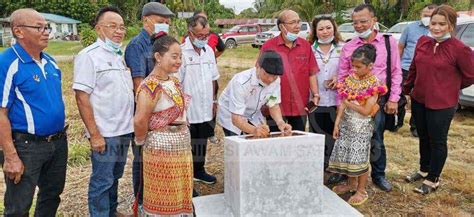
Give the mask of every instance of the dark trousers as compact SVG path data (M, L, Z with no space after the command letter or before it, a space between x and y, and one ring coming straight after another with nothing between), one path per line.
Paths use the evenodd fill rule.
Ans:
M405 115L406 115L406 109L404 106L403 108L399 108L399 110L397 114L398 118L398 122L397 125L398 127L402 127L404 123L403 123ZM416 125L412 114L409 121L410 129L410 130L414 130L416 129ZM403 81L405 81L406 80L408 75L408 71L402 69L403 75ZM400 95L400 100L404 100L407 101L407 96L405 96L402 92Z
M212 121L207 122L194 124L190 124L191 144L192 148L193 160L193 166L194 174L205 172L204 166L205 164L205 160L207 149L207 145L208 139L214 135L214 127L215 125Z
M225 128L223 128L224 134L226 137L228 136L232 136L239 135Z
M134 156L132 166L132 173L133 189L135 198L138 199L138 204L142 204L143 196L143 174L142 153L142 146L137 146L132 140L132 151ZM137 197L138 194L138 198Z
M328 107L324 107L320 106L312 113L308 114L310 128L310 132L321 134L325 134L325 140L324 163L324 169L328 168L329 159L331 155L334 145L335 141L332 136L333 134L336 116L336 112L337 108L336 106Z
M305 115L303 116L283 116L284 121L285 121L292 126L292 130L294 130L305 131L307 119L307 116ZM271 133L272 132L278 132L280 131L276 123L271 117L272 116L268 116L266 117L267 121L268 126L269 125Z
M425 105L412 100L412 110L416 125L417 125L417 131L419 138L420 164L420 171L428 173L427 179L433 182L437 182L443 169L448 154L447 141L448 133L450 125L455 113L456 108L451 108L434 110L425 107Z
M384 110L384 106L388 99L388 96L382 96L379 101L380 109L376 114L374 118L374 130L373 135L371 141L371 153L370 157L371 165L371 175L372 179L376 179L385 177L386 159L386 151L384 143L385 119L386 114Z
M5 176L6 191L4 198L4 216L29 216L29 210L32 204L33 198L35 191L37 185L39 189L37 197L35 212L35 216L42 216L55 217L60 201L60 195L63 191L65 183L68 151L67 136L63 137L51 142L41 141L15 141L14 144L19 157L23 163L25 170L18 184L14 184L12 180Z

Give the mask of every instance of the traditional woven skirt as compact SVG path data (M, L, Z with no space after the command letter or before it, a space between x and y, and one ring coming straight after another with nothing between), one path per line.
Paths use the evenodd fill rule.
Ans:
M169 126L157 131L151 131L148 133L145 145L143 149L143 179L144 183L143 204L143 208L146 216L192 216L193 212L192 201L193 179L193 162L190 141L190 135L188 127L184 125L182 126Z
M343 118L341 120L339 127L340 130L339 137L335 142L333 150L330 157L328 171L338 173L345 174L349 176L358 176L363 174L369 170L369 158L370 154L371 138L373 134L374 124L372 117L365 117L354 111L346 107Z

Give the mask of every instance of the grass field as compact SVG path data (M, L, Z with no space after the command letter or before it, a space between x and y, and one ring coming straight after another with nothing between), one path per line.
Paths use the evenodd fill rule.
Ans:
M365 215L374 216L474 216L474 109L457 111L449 135L449 153L447 162L441 178L441 187L437 192L427 196L421 196L411 191L416 185L404 183L403 177L417 169L418 161L418 140L410 136L407 125L395 133L386 132L385 137L388 159L387 176L394 186L394 190L389 193L382 192L369 183L368 189L370 197L368 202L357 209ZM60 215L69 216L81 216L87 214L87 195L88 181L91 169L89 158L89 145L84 136L84 127L78 113L72 89L72 62L63 62L59 64L63 72L63 89L67 115L67 121L70 125L69 132L69 163L67 180L60 208ZM220 81L220 89L222 90L233 75L254 65L258 50L247 46L241 46L236 49L226 51L218 61L221 76ZM218 126L217 135L221 142L208 145L208 158L206 167L209 172L216 175L218 179L217 183L213 185L195 184L195 186L203 195L223 193L223 156L222 131ZM124 176L121 180L119 190L119 210L123 212L130 212L130 207L133 200L131 182L131 154L129 159ZM0 184L0 195L4 190L4 184ZM407 114L406 122L411 115Z

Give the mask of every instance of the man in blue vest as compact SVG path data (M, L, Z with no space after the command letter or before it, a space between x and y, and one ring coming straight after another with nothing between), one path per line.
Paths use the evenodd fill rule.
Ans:
M47 47L49 34L51 30L43 16L33 9L20 9L10 14L12 33L18 43L0 54L0 142L5 155L3 170L5 177L6 190L4 198L4 216L28 216L36 187L40 188L36 200L35 216L55 216L60 202L60 195L64 188L65 183L68 147L65 129L65 109L61 89L61 72L54 59L42 51Z

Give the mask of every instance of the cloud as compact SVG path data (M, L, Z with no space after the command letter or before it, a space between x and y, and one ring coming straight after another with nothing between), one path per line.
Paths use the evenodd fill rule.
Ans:
M220 3L225 6L225 7L234 9L235 13L238 14L243 10L248 8L253 7L254 0L220 0Z

